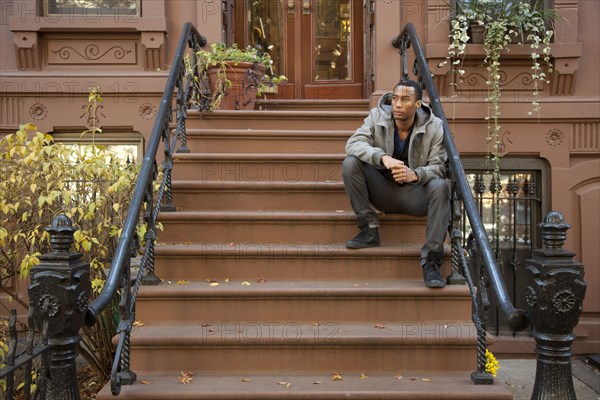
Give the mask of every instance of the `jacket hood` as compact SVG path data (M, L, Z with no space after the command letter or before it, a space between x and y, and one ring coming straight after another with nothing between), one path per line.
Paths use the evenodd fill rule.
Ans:
M379 109L381 113L383 118L387 120L391 120L392 116L392 109L391 102L393 94L392 92L387 92L379 99L377 108ZM426 104L422 101L422 106L417 109L417 122L416 126L422 126L434 118L431 108Z

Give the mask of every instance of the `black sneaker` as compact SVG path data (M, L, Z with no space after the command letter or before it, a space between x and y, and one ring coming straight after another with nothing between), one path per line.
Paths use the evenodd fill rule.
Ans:
M359 249L363 248L376 247L380 246L380 240L377 226L376 228L371 228L367 227L360 227L360 232L352 239L347 242L345 246L349 249Z
M428 261L423 267L423 277L425 282L425 286L429 288L443 288L446 284L439 271L439 265L434 261Z

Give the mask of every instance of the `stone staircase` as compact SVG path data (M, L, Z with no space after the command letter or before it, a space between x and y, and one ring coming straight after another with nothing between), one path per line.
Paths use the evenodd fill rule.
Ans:
M348 251L343 244L358 231L340 178L345 141L367 115L367 102L320 104L282 102L261 105L269 110L191 113L188 120L188 154L178 154L173 173L173 199L178 211L159 215L165 231L160 232L156 252L156 272L164 283L140 288L135 316L139 323L132 333L132 369L139 377L133 386L124 386L119 398L130 399L509 399L513 398L501 385L477 386L470 382L470 373L476 369L476 334L471 319L470 295L467 286L449 286L440 290L425 289L417 257L424 238L425 219L401 215L382 216L382 248ZM180 382L181 371L194 374L188 385ZM97 398L112 398L108 385Z

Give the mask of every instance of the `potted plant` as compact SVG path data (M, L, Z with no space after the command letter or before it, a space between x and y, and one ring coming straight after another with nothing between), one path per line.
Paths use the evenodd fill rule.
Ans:
M197 66L200 72L208 82L210 90L207 94L200 90L202 108L211 110L218 109L253 110L257 95L261 94L268 88L288 79L284 75L276 76L272 75L272 61L268 52L260 52L256 48L248 47L242 50L235 44L228 46L220 42L211 44L211 51L201 50L196 53L197 59Z
M489 109L486 118L488 122L488 134L487 141L490 145L490 153L493 165L493 182L499 185L500 179L499 159L502 149L500 134L501 64L502 58L510 49L510 45L529 45L531 57L532 107L528 115L539 114L540 108L540 84L548 82L548 74L552 73L552 66L550 58L550 44L554 33L553 25L557 18L555 10L545 8L540 0L533 2L526 0L455 0L455 6L451 13L448 55L445 63L451 62L452 86L457 87L456 79L460 79L465 72L463 65L467 44L473 42L472 36L479 31L482 35L484 58L483 63L487 71L487 94L485 98Z

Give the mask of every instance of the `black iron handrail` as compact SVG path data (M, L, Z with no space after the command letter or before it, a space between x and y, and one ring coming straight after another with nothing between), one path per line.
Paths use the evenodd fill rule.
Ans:
M129 370L129 335L132 329L136 296L141 284L157 284L160 280L154 273L154 248L157 228L156 221L159 211L174 211L171 201L171 172L173 165L173 153L178 152L187 152L185 122L187 115L188 103L193 94L197 72L191 73L188 66L196 66L195 55L200 48L206 45L206 38L189 22L184 25L153 128L144 156L139 175L127 215L103 290L89 306L86 313L85 324L89 326L94 324L102 311L106 309L115 299L119 299L120 322L118 327L119 341L111 375L112 393L119 394L121 384L132 384L136 378L134 373ZM137 277L132 284L130 276L130 261L138 240L136 228L142 219L146 224L145 247ZM154 182L158 175L158 149L162 140L164 147L162 170L163 178L155 196L154 189ZM172 126L174 116L176 120L176 127ZM174 94L176 108L173 110ZM171 137L171 129L175 131Z
M444 141L448 155L451 177L462 202L472 229L474 238L483 263L499 307L508 320L509 327L514 331L522 331L529 325L529 317L525 311L514 306L508 294L484 227L469 186L461 161L442 107L440 99L414 26L412 23L407 23L400 34L391 41L394 47L398 48L403 58L403 75L408 76L406 56L406 50L412 46L416 58L415 64L421 84L426 88L431 107L435 115L443 121Z

